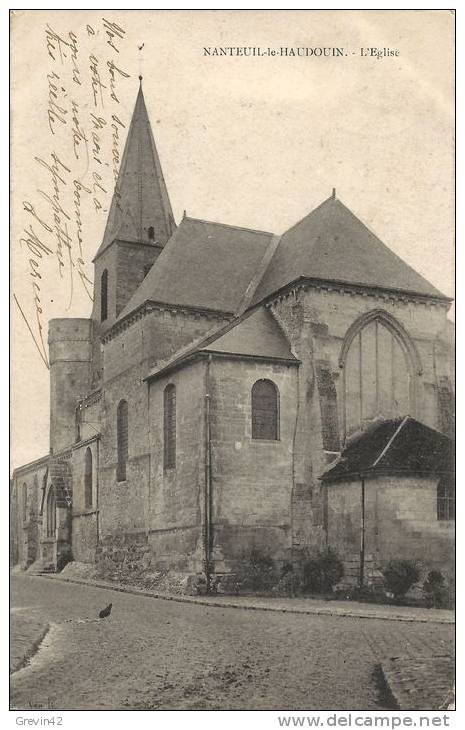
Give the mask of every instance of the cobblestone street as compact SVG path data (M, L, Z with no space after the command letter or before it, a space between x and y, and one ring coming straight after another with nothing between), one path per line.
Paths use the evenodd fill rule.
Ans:
M13 576L11 585L13 666L21 666L21 653L27 642L28 625L33 638L47 622L50 627L38 651L26 666L11 674L11 707L18 709L144 709L377 710L388 709L375 681L374 668L387 658L453 654L454 626L449 625L310 615L286 614L178 603L30 576ZM99 610L111 602L113 606L111 617L100 622L97 618Z

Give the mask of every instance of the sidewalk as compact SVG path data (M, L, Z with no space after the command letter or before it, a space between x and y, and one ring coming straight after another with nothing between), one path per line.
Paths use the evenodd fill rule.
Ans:
M189 596L154 592L133 586L116 584L110 581L64 577L59 574L44 574L40 576L48 579L80 584L171 601L206 605L215 607L270 611L298 614L335 616L396 621L444 624L455 624L455 612L450 610L400 606L390 606L350 601L329 601L306 598L285 598L242 596L230 596L215 594L207 596Z
M14 637L14 640L10 640L10 674L25 666L40 644L47 633L49 625L39 617L33 614L31 616L25 609L12 609L10 613L10 637Z

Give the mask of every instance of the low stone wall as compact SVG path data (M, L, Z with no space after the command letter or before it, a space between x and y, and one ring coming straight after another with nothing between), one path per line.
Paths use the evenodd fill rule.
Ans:
M96 548L96 577L122 584L136 585L147 589L178 594L196 595L205 593L205 580L201 574L191 574L157 569L156 560L145 532L104 537Z
M102 539L96 549L96 564L97 574L103 578L119 582L123 582L129 578L135 579L141 578L150 566L151 558L146 533L139 533L108 536Z

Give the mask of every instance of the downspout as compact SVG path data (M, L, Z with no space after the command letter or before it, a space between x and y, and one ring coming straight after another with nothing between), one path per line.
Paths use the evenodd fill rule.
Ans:
M205 375L205 482L204 505L204 558L207 593L209 593L211 588L211 545L212 541L211 514L212 473L211 466L212 461L211 456L211 398L210 367L212 358L211 353L207 359Z
M147 543L149 543L150 530L152 526L151 503L151 484L152 486L151 474L152 458L151 460L152 451L151 428L150 399L151 383L149 380L147 383L147 412L148 452L148 494L147 498L148 510L146 528Z
M360 588L362 589L364 586L365 558L365 479L363 475L360 475L361 481L361 491L360 495L361 509L360 536L360 573L359 578Z
M97 440L97 457L96 480L96 533L97 547L100 541L99 530L99 474L100 466L99 462L100 458L100 437Z

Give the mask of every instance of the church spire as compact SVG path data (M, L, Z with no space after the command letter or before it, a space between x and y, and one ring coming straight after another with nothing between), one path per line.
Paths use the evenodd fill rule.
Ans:
M142 89L142 77L139 76L140 85L134 110L128 133L102 243L95 257L96 258L116 239L130 241L160 243L163 247L176 228L170 202L148 116Z

